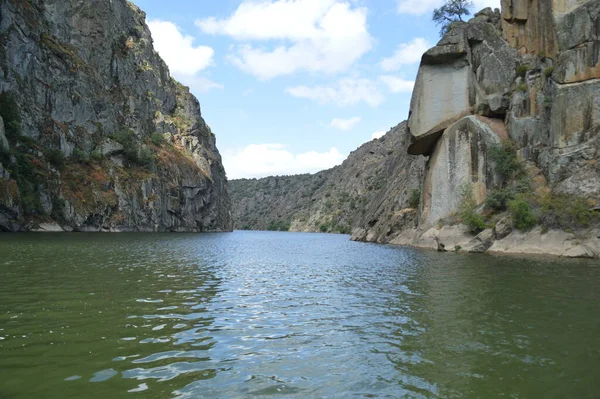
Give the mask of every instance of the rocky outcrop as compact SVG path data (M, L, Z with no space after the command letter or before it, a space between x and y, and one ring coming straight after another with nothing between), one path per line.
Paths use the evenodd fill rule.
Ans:
M356 189L351 193L354 203L365 201L360 210L347 209L332 201L331 215L340 212L348 223L353 222L352 239L357 240L415 246L443 251L544 254L571 257L600 258L600 82L598 75L600 0L554 0L549 3L536 0L503 0L502 13L485 8L467 23L457 23L438 44L423 54L415 86L404 140L374 163L384 170L385 184L372 194ZM375 142L362 147L338 168L318 174L324 187L359 187L357 178L371 169L371 157L363 150L379 143ZM300 201L306 220L323 211L317 206L324 196L311 192L305 202ZM419 193L417 203L408 204L408 191ZM293 190L296 197L303 197L301 186Z
M487 155L489 148L500 145L501 141L508 138L504 125L499 121L473 115L461 119L447 128L437 143L432 155L429 159L424 182L423 197L423 203L421 213L421 224L433 224L456 211L463 199L465 190L470 190L477 205L482 204L487 197L487 192L501 185L494 166L489 160Z
M600 223L600 218L589 210L600 203L600 118L600 83L598 76L600 1L555 1L505 0L500 17L486 10L468 23L457 25L438 44L423 55L408 121L412 140L408 153L428 155L418 225L398 234L392 243L439 249L475 252L551 254L572 257L600 257L598 236L594 226ZM467 192L477 208L470 212L482 212L485 199L494 190L504 187L490 154L490 149L506 141L511 141L527 167L532 193L530 198L541 202L538 219L545 219L554 196L566 195L579 204L580 218L580 225L568 233L555 228L539 227L529 232L514 229L512 219L506 217L492 218L489 223L497 225L473 236L457 215ZM497 21L502 20L500 30Z
M230 203L225 174L212 132L201 116L199 103L189 90L171 78L167 67L154 50L143 12L126 0L77 1L73 0L0 0L0 100L7 140L0 133L1 163L4 174L0 180L0 230L28 230L57 223L65 230L92 231L222 231L231 229Z
M431 155L437 140L450 125L464 117L475 113L495 117L503 117L508 109L510 91L515 77L516 51L505 42L494 23L498 16L489 11L480 13L470 22L457 25L433 48L429 50L423 55L412 98L408 124L412 139L409 154Z
M352 153L342 165L311 175L287 176L234 180L230 182L235 229L310 231L336 232L347 233L353 232L356 236L373 241L384 241L407 225L415 225L417 209L407 209L412 191L419 188L424 168L425 160L421 157L405 155L411 138L407 133L406 122L391 129L383 138L368 142Z

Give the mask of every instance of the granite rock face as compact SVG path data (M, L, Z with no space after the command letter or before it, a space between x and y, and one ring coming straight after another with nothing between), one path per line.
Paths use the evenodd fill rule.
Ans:
M477 205L483 203L487 197L488 191L499 186L500 182L494 171L494 166L487 158L488 149L501 143L501 140L507 138L504 125L500 122L479 116L468 116L451 125L437 142L436 147L428 162L424 183L424 194L420 220L421 224L432 224L456 211L465 194L465 190L470 190Z
M490 149L508 140L516 150L526 169L536 196L550 195L576 199L596 210L600 202L600 82L598 75L600 36L600 0L555 0L550 3L536 0L504 0L501 15L486 9L469 22L456 25L438 44L423 55L412 99L408 123L411 141L408 153L428 156L422 188L421 204L412 225L403 225L400 231L393 231L385 242L431 248L458 249L471 252L520 253L543 253L572 257L598 257L597 217L589 214L593 225L583 225L568 233L552 228L547 236L546 229L538 228L530 232L521 232L515 229L511 217L501 213L491 220L497 226L485 230L476 237L470 234L457 215L465 190L470 190L479 213L484 210L483 204L491 191L502 187L494 164L490 159ZM367 229L358 239L377 242L381 237Z
M231 229L230 203L225 174L212 132L201 116L199 103L189 90L171 78L167 66L153 49L150 32L145 23L145 14L130 2L122 0L79 1L75 0L0 0L0 90L4 104L12 104L16 110L8 122L4 113L4 124L11 123L11 135L6 128L10 148L1 159L4 169L11 170L11 178L0 180L0 229L5 230L30 230L43 223L57 223L66 230L97 231L225 231Z
M500 16L490 11L489 13L481 13L468 23L463 23L456 26L433 48L429 50L423 55L412 97L410 113L408 121L412 142L409 150L410 154L431 155L435 144L445 130L453 123L465 116L477 113L488 116L503 117L506 113L510 103L509 94L515 75L516 59L517 53L502 37L494 22Z

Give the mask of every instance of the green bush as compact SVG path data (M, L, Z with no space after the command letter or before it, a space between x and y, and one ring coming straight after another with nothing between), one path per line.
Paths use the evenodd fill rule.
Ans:
M508 203L508 207L511 213L514 224L517 229L522 231L526 231L530 229L536 225L537 221L536 217L528 203L522 199L518 198L513 200Z
M506 140L502 144L491 147L489 151L489 156L495 166L495 170L501 177L504 185L510 180L519 177L524 174L524 168L517 156L516 148L510 140Z
M349 234L351 233L351 229L349 226L341 224L343 225L337 225L336 230L341 234Z
M139 150L139 154L137 154L137 158L134 161L137 165L148 168L152 167L154 163L155 159L155 154L151 149L147 148L142 148Z
M102 161L104 157L101 151L99 150L94 150L91 154L91 159L95 161L96 162L102 162Z
M476 212L477 205L474 198L472 186L470 184L466 184L461 189L461 203L459 207L459 218L463 224L469 227L469 231L473 234L477 234L486 229L487 226L484 218Z
M54 166L58 168L61 168L64 164L65 159L64 155L62 151L58 149L46 149L44 152L45 157L48 162Z
M554 66L550 66L544 70L544 76L546 77L550 77L554 71L555 69L555 67Z
M487 228L487 225L484 218L473 210L469 211L460 213L461 222L469 227L469 231L473 234L477 234L481 232Z
M71 157L72 161L76 163L86 164L89 163L90 159L89 155L85 152L75 147L71 155Z
M528 91L528 87L527 84L523 83L521 84L519 84L516 89L519 91L523 92L527 92Z
M548 194L539 199L540 205L540 223L547 228L565 228L587 227L598 217L591 209L590 205L585 199L571 196L552 194Z
M161 146L163 145L165 140L162 134L156 132L151 135L150 140L153 144L157 146Z
M522 77L524 78L529 70L530 70L530 66L526 64L524 64L516 67L516 72L517 76Z
M409 195L409 199L408 203L410 208L418 208L420 203L421 193L422 192L418 189L412 189Z
M7 137L12 138L16 138L20 136L21 132L21 119L19 109L17 104L13 97L10 93L6 92L2 92L0 95L0 115L3 120Z
M285 221L281 220L274 220L272 221L271 221L267 228L267 230L272 231L289 231L289 230L291 226L290 222Z

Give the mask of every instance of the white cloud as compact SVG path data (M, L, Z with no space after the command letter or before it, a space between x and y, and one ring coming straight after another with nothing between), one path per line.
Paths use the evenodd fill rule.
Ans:
M180 75L176 77L181 83L192 88L193 91L199 93L205 93L213 89L224 89L223 85L215 82L205 77L201 76L194 76Z
M420 15L431 11L435 8L439 7L444 4L444 0L398 0L398 5L397 9L398 13L405 14ZM496 8L500 8L500 0L474 0L474 6L472 10L473 13L477 12L486 7Z
M477 12L487 7L491 7L493 9L497 8L501 9L501 4L500 0L474 0L475 7L474 8L474 12Z
M200 46L194 47L194 37L182 34L177 26L171 22L158 20L149 20L148 25L152 33L155 49L165 61L169 67L171 72L176 75L193 75L201 71L213 63L214 50L210 47L206 46Z
M400 93L402 92L407 93L411 93L413 89L415 82L413 81L405 80L399 77L395 76L388 75L380 76L380 79L388 88L390 92L395 93Z
M258 47L247 43L234 47L234 53L228 57L231 62L242 70L264 80L301 71L313 72L338 73L347 69L372 47L373 39L367 29L367 8L353 8L349 3L338 0L281 0L255 1L245 0L230 17L223 19L209 18L197 21L196 24L204 33L226 35L240 41L268 41L264 46Z
M377 131L379 132L375 132L371 135L371 139L378 139L385 135L387 133L384 131Z
M188 86L194 91L199 93L203 93L213 89L222 89L223 85L216 83L205 77L198 74L213 64L214 51L211 47L205 46L194 46L194 37L182 34L178 26L171 22L159 20L149 20L148 25L152 34L155 49L167 64L172 75L184 84Z
M396 71L404 65L410 65L419 62L423 53L432 46L423 38L418 37L413 39L412 42L400 44L397 48L395 52L391 57L383 59L380 64L383 70L390 72L391 71Z
M359 117L352 117L354 118L344 119L335 118L330 122L329 126L333 128L341 130L346 131L353 129L359 122L360 124L361 118Z
M306 98L324 104L334 104L340 106L356 105L362 101L372 107L377 107L383 102L384 98L374 81L367 79L362 79L346 78L339 80L334 86L316 86L312 87L304 86L298 86L285 89L289 94L295 97L302 98Z
M288 150L286 145L280 144L252 144L242 149L224 150L223 155L223 162L229 179L248 178L257 178L275 175L285 175L305 173L311 173L330 168L341 163L346 158L335 147L326 152L312 151L296 154Z

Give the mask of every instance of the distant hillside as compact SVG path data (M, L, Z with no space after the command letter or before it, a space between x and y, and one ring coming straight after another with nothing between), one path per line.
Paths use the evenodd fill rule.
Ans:
M233 206L234 229L285 230L315 232L351 233L353 228L360 226L388 225L396 213L407 207L411 190L419 188L425 162L424 158L405 155L410 139L406 131L406 122L391 129L383 138L366 143L353 152L342 165L311 175L286 176L236 180L230 181L230 190Z

